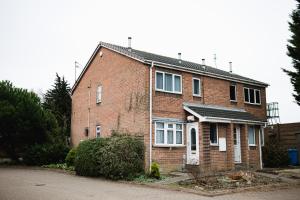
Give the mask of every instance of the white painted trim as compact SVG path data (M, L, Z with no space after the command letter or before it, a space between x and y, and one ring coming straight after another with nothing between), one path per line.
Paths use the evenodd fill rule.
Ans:
M260 83L262 84L256 83L252 83L254 82L242 80L238 78L230 77L223 75L216 75L212 73L205 71L203 71L203 72L191 69L187 69L187 68L181 66L164 63L156 61L155 60L155 65L161 67L169 69L175 69L181 71L189 72L195 74L204 75L206 76L215 78L225 80L237 82L245 84L250 85L261 87L266 87L270 85L266 83ZM151 60L145 60L145 63L149 63L148 64L152 62Z
M154 135L155 137L155 142L153 146L169 147L180 146L184 146L184 125L183 123L169 122L157 121L154 123L155 127ZM180 124L182 128L181 130L182 136L182 143L180 144L176 144L176 134L177 130L176 127L177 124ZM164 143L157 143L156 138L156 134L157 130L161 130L165 131L164 132ZM173 144L168 144L168 138L167 134L168 130L172 130L173 134ZM157 123L161 123L164 124L164 128L162 129L161 128L159 129L157 127ZM172 128L168 128L169 123L170 125L171 123L173 127Z
M262 149L261 142L261 131L263 133L262 129L263 129L261 125L259 132L259 150L260 164L260 169L264 168L263 167L262 160L262 150L261 147Z
M203 108L209 108L218 109L231 111L246 112L246 110L239 108L226 107L214 105L208 104L204 104L194 103L184 102L183 105L185 106L189 106Z
M192 80L192 90L193 96L197 97L201 97L202 96L201 91L202 91L201 84L201 80L202 79L198 78L193 77ZM198 80L199 82L199 92L198 90L199 94L194 94L194 80Z

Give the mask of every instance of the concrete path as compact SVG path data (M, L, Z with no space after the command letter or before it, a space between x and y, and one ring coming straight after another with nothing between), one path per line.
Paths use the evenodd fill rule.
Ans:
M141 200L161 200L159 199L168 200L168 199L173 200L181 199L190 200L221 199L225 200L246 199L262 199L269 200L283 199L288 200L299 199L300 193L300 189L296 188L266 192L250 192L233 194L211 198L188 193L152 188L130 184L103 180L101 179L81 177L64 173L38 169L16 168L0 168L0 200L87 200L91 199L104 200L118 200L116 199L132 200L136 199Z

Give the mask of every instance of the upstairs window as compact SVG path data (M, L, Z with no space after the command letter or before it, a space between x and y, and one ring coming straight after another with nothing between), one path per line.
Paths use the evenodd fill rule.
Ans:
M100 137L101 129L101 128L98 124L96 127L96 138L99 138Z
M201 83L200 79L196 78L193 78L193 96L196 96L200 97L201 95Z
M213 145L218 145L218 131L217 124L215 123L211 123L210 126L210 144Z
M96 95L96 103L98 104L102 102L102 87L100 84L97 88Z
M157 71L156 74L156 87L155 87L157 91L162 91L166 92L182 94L182 79L181 75L171 74L172 73L161 72Z
M244 88L244 99L245 103L253 104L257 104L257 105L261 104L260 90L251 88Z
M235 101L236 102L237 101L236 92L236 85L235 84L231 84L230 87L230 101Z

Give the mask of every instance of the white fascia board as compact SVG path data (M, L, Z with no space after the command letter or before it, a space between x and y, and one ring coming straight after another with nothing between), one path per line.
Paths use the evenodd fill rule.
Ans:
M250 81L242 80L238 78L229 77L224 75L216 75L212 73L208 72L200 72L196 70L190 69L189 69L176 65L169 64L156 61L153 61L156 64L154 65L161 67L169 69L176 69L182 71L188 72L201 75L212 77L214 78L226 80L233 81L245 84L250 85L261 87L267 87L270 85L266 83L258 84L260 83L254 83ZM149 64L151 62L153 62L150 60L145 60L145 62Z
M185 110L199 119L199 123L200 122L205 120L205 118L197 113L186 106L183 106L184 111Z

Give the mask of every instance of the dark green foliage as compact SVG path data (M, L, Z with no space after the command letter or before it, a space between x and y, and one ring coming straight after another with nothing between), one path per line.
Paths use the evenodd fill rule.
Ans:
M88 176L99 176L98 168L99 166L97 163L96 157L96 152L98 149L102 149L106 142L106 139L102 138L100 139L87 140L82 142L81 142L77 148L77 150L75 160L75 170L77 175Z
M77 149L76 148L72 148L68 153L65 159L65 162L68 167L70 166L74 166L74 165L76 154Z
M23 159L24 163L28 165L45 165L55 163L64 163L64 161L69 149L67 148L65 144L61 143L57 143L51 144L48 143L44 144L35 144L27 148L28 149L24 152Z
M291 82L294 88L294 93L293 95L295 99L297 104L300 105L300 0L295 0L297 1L297 5L296 9L292 12L291 17L292 20L293 21L289 22L289 28L292 34L290 39L288 40L289 44L287 46L287 51L288 49L287 55L292 58L293 68L294 66L294 71L291 71L283 69L286 73L290 76Z
M142 141L134 137L128 136L115 136L108 138L101 138L82 142L78 147L75 162L75 170L78 175L93 176L102 176L111 179L131 179L139 173L143 172L144 154L144 147Z
M149 176L152 178L160 179L161 176L160 175L159 165L155 162L154 161L151 165L151 170Z
M288 166L289 162L288 152L287 149L283 148L276 139L269 139L271 140L267 143L265 145L262 150L263 150L263 159L264 167L283 167Z
M49 89L44 96L44 98L43 107L53 113L64 136L65 137L69 137L70 135L71 112L71 94L70 96L71 90L69 84L64 78L63 76L62 78L57 74L56 73L56 78L52 89Z
M21 152L23 152L25 148L33 144L38 143L42 143L46 141L51 134L57 130L57 123L54 116L49 112L42 108L40 100L36 94L28 91L24 89L14 87L9 81L0 81L0 146L6 153L9 157L16 161L19 156Z

